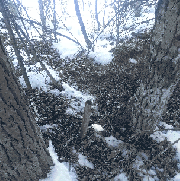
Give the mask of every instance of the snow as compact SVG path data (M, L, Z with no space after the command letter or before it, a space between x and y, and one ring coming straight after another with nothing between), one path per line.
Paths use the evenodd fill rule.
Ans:
M178 173L174 178L172 181L179 181L180 179L180 174Z
M40 179L40 181L78 181L77 178L77 176L74 169L72 169L69 173L68 167L69 169L69 167L68 163L64 164L66 163L61 163L58 161L58 157L56 153L55 152L54 148L52 144L52 142L50 139L49 144L49 148L48 148L50 155L52 158L54 164L55 165L51 167L51 170L46 179Z
M173 144L174 142L180 138L180 131L168 130L166 131L160 132L159 130L159 133L157 132L154 133L150 136L157 141L163 141L165 138ZM178 163L180 160L180 139L178 142L173 145L173 147L177 149L177 157ZM171 125L166 124L165 122L161 122L161 125L164 125L165 129L173 129L173 126ZM174 179L171 180L173 181L178 181L180 177L180 173L177 173L177 174ZM178 168L180 168L180 164L179 162L178 164Z
M67 83L63 82L64 91L60 92L58 89L50 90L48 85L46 84L50 82L50 80L45 71L40 70L41 68L40 63L34 64L36 65L26 66L27 74L29 78L32 88L36 88L41 89L46 92L48 91L55 94L57 96L61 94L70 100L70 106L65 113L71 114L75 114L83 110L85 103L89 99L93 101L95 98L87 93L83 93L79 91L74 87L70 87ZM50 140L48 149L52 158L54 165L51 170L46 179L42 179L41 181L77 181L77 176L73 167L71 171L68 170L69 166L68 163L59 163L57 154L56 154L51 140ZM90 50L89 57L94 58L97 63L108 64L112 59L112 53L108 52L113 48L108 41L102 38L110 32L109 28L102 36L95 42L94 52ZM134 24L136 25L134 32L137 32L152 27L154 23L154 19L148 24L140 24L141 21L145 21L154 17L154 7L143 13L143 16L138 18L134 18L128 14L124 21L126 25L125 28L130 27ZM71 41L61 37L61 41L57 43L53 43L53 47L58 50L62 58L68 59L74 58L77 53L79 49L78 45ZM68 36L72 35L76 35L71 37L72 39L76 38L84 48L85 44L78 22L77 17L72 20L68 18L64 21L68 23L65 29L60 29L60 33ZM175 131L169 130L165 132L157 131L151 135L154 139L160 142L166 138L173 143L180 137L180 131ZM22 0L22 3L30 7L26 9L35 20L39 21L38 6L37 0L33 0L29 1ZM78 153L78 161L81 166L85 166L94 169L94 165L89 161L88 161L86 156L84 156L80 153ZM107 142L109 146L116 147L120 145L123 145L123 141L117 139L112 136L108 137L105 137L105 141ZM57 81L59 80L58 73L49 66L43 60L43 62L52 75ZM124 25L120 26L120 32L122 29L121 38L131 37L131 33L129 30L123 31ZM74 1L70 0L66 3L70 3L69 10L68 8L70 18L76 16L74 9L71 5ZM128 180L125 173L121 173L115 177L114 181L122 180L124 181ZM142 155L136 157L135 164L136 167L142 165ZM178 158L180 161L180 141L173 146L176 147L178 152ZM94 124L92 126L95 130L99 131L103 131L103 129L100 125ZM57 125L45 125L40 129L45 130ZM144 176L144 181L149 180L157 180L157 178L152 178L149 176ZM20 77L19 79L22 86L26 87L23 77ZM86 15L87 11L86 10L83 16L85 23L90 16ZM180 175L178 172L173 181L177 181L180 180ZM93 27L90 22L88 28L88 22L86 25L87 31ZM132 63L137 63L137 60L133 59L128 59ZM17 66L17 59L13 59L14 66ZM167 124L163 123L166 128L172 128L172 126L168 126ZM149 174L154 174L154 170L150 170ZM67 27L72 32L67 34ZM34 30L30 29L31 33L29 34L34 34ZM100 20L103 16L101 13L99 17ZM124 150L123 154L126 155L126 150ZM105 21L109 20L105 17ZM144 6L143 9L148 8ZM176 57L179 58L180 54ZM50 22L50 28L52 25Z
M128 60L132 63L136 64L137 62L135 59L131 58Z
M42 70L44 71L41 70L41 66L39 62L38 61L35 65L31 65L29 66L25 65L25 67L27 71L27 75L29 78L30 83L33 89L37 88L40 89L40 88L44 91L45 91L46 93L49 88L50 87L46 84L50 83L50 79L47 74L46 71ZM43 63L50 72L54 79L58 81L59 79L58 75L57 77L57 72L55 71L49 66L44 62ZM23 76L20 76L19 78L20 82L23 87L27 87L26 86ZM15 58L15 61L13 61L14 66L17 66L17 61Z
M62 91L62 94L66 96L68 98L76 97L77 98L81 99L81 98L86 101L87 100L91 99L91 100L95 99L93 97L88 95L89 94L84 95L82 92L78 91L74 88L69 86L68 84L63 82L63 84L62 85L65 90L66 91ZM86 104L82 105L85 106L85 105Z
M144 176L143 181L158 181L159 179L157 177L153 178L152 177L148 175L149 176Z
M111 23L109 27L105 28L103 33L99 36L95 42L94 41L99 34L91 33L97 28L97 24L92 20L92 8L94 8L94 2L89 3L85 3L84 10L81 11L81 15L82 15L86 30L89 35L91 42L94 42L94 52L92 51L89 52L89 58L93 58L97 63L106 64L112 61L113 56L111 52L109 52L115 45L110 45L109 41L104 39L107 35L110 36L110 32L116 33L116 30L111 27ZM56 2L56 8L60 10L56 13L58 18L59 16L61 29L59 29L56 31L62 34L68 36L74 40L77 41L84 47L86 46L81 30L75 10L74 5L74 0L70 0L62 5ZM128 10L125 17L122 17L122 22L123 22L119 28L120 34L120 39L131 37L131 30L133 26L135 32L142 31L150 29L154 24L154 19L155 10L154 6L150 7L145 5L141 8L143 8L143 12L141 17L134 17L134 13ZM62 58L66 59L70 58L74 58L78 51L80 47L72 41L66 38L61 36L60 42L54 42L52 47L57 48ZM30 17L39 21L40 21L39 14L38 4L36 0L32 0L30 4L28 1L22 0L22 4L27 7L27 11ZM110 6L106 6L106 12L104 15L104 11L99 11L98 18L101 23L104 19L105 24L115 15L111 12L115 10ZM102 2L98 2L98 9L104 8L103 0ZM51 21L47 19L48 24L53 28ZM82 9L83 4L79 1L79 5ZM63 8L67 9L65 13ZM150 20L147 25L146 21ZM123 31L125 27L127 31ZM35 33L31 30L33 33L29 34L33 34ZM131 29L127 29L128 27Z
M128 178L127 178L125 173L122 173L118 175L114 178L114 181L122 181L120 180L124 181L128 181Z
M78 181L77 178L77 176L74 167L72 167L70 171L68 170L69 166L69 163L61 163L58 161L58 157L56 152L55 154L55 150L52 144L52 142L53 141L49 140L49 146L48 148L50 155L52 158L54 164L55 165L50 168L52 170L47 174L47 178L45 179L41 179L38 181ZM92 163L88 161L86 156L84 156L80 153L78 153L78 157L79 159L78 161L81 166L85 166L90 168L93 169L94 169L94 165Z
M37 72L28 72L27 74L29 78L30 83L33 89L37 88L36 87L40 89L40 87L43 91L47 92L48 88L48 86L44 83L47 81L49 82L50 80L48 76L47 78L47 73L45 71L41 71L41 73ZM22 76L21 76L19 80L20 80L20 82L23 86L24 88L26 85ZM43 80L45 81L42 81Z
M67 58L67 57L72 59L77 52L78 51L78 47L75 43L70 40L65 39L67 38L62 38L60 42L56 43L55 44L54 42L52 47L57 49L58 51L59 49L59 53L61 56L61 58L65 58L63 59ZM71 49L68 48L71 47Z
M103 131L104 130L101 125L95 124L90 125L97 131Z
M112 49L109 47L110 48L106 47L102 48L104 47L99 47L96 49L95 47L95 51L94 52L90 52L89 55L89 57L95 59L95 60L97 63L106 64L110 63L113 57L112 53L108 51L110 51ZM96 43L95 46L96 48L97 47Z
M105 137L105 140L109 146L111 146L116 147L120 145L118 144L123 144L123 141L119 140L118 140L114 137L112 135L109 137Z
M55 124L51 124L53 125L45 124L47 125L39 126L41 131L42 132L46 132L47 130L48 129L53 128L58 126Z
M94 97L86 93L87 94L84 94L81 92L72 87L71 87L66 83L65 84L64 81L62 85L65 90L61 92L62 95L70 100L70 106L66 111L66 113L72 115L76 115L78 111L79 112L83 112L84 111L85 103L87 100L91 100L92 102L96 99Z
M79 160L78 161L81 166L85 166L90 168L93 169L94 169L94 165L90 162L88 161L86 156L84 156L80 153L79 152L78 158Z

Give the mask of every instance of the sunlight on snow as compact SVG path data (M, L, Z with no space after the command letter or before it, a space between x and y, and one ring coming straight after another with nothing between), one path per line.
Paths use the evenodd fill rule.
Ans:
M50 79L47 75L47 72L44 70L40 70L41 66L39 62L38 61L35 65L31 65L29 66L25 65L25 67L27 71L27 75L29 78L30 83L33 89L37 88L40 89L40 87L43 91L47 92L48 89L49 91L49 86L46 84L50 83ZM49 71L53 77L54 78L58 81L60 79L57 75L57 72L55 71L49 66L44 62L43 63ZM24 80L23 76L20 76L19 78L20 82L23 87L26 87L26 84ZM16 65L16 61L13 62L14 66L18 66Z
M101 125L95 124L90 125L97 131L103 131L104 130Z
M71 59L75 57L74 56L78 51L79 48L78 47L75 43L70 40L65 39L67 38L62 38L60 39L62 40L57 43L53 43L53 46L52 47L57 49L59 52L61 58L66 59L67 57Z

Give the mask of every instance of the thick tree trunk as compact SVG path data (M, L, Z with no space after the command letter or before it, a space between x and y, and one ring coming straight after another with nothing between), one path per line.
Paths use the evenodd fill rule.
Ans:
M7 58L1 40L0 43L0 154L0 180L5 181L18 181L22 180L33 181L37 181L41 178L45 178L50 169L50 166L53 165L52 160L47 150L39 129L36 124L36 123L29 110L25 96L15 76L12 71L12 68Z
M160 0L156 10L155 25L152 32L151 49L152 56L151 58L150 75L147 79L146 84L141 84L140 88L137 91L132 101L133 105L133 118L132 129L137 133L141 133L147 132L152 133L159 121L162 121L162 116L165 112L167 108L167 103L180 79L180 77L178 51L180 47L180 2L177 0Z

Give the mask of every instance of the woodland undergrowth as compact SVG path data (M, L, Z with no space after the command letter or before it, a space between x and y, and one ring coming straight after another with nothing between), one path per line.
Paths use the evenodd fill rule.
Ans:
M78 137L82 119L71 115L66 115L66 109L68 108L70 101L61 95L57 96L52 94L38 91L37 89L29 94L31 102L35 103L40 120L37 123L41 126L47 124L52 124L57 125L42 132L47 145L50 138L59 157L59 161L67 161L75 166L79 180L111 180L122 171L127 173L129 180L142 180L144 175L148 175L152 178L156 176L161 180L167 180L175 176L177 170L178 172L177 161L175 158L176 151L166 139L159 144L148 135L136 138L130 138L134 133L131 128L132 118L132 102L130 101L133 97L141 83L146 83L146 77L148 76L150 63L148 61L149 56L147 44L142 43L142 47L129 48L124 44L113 53L116 55L112 62L106 65L97 64L94 60L83 57L77 59L67 60L61 59L57 52L53 49L49 52L51 56L47 56L47 63L56 70L58 70L61 81L67 82L70 86L76 86L78 90L92 94L96 98L95 102L98 106L98 110L92 114L90 124L97 123L102 125L105 130L100 137L96 137L94 129L89 129L86 138L80 142ZM178 112L173 111L178 104L179 99L172 98L168 105L168 111L164 116L165 122L175 117L179 123ZM122 145L117 147L111 147L104 141L104 137L112 135L124 141L123 145L124 149L122 149ZM94 169L79 165L77 151L88 157L86 158L94 164ZM145 154L143 164L138 167L136 165L136 158L141 154ZM128 62L129 58L138 58L138 64ZM55 85L51 85L51 89L56 88L62 91L63 87ZM126 47L126 51L122 51L122 46ZM156 174L154 176L150 170L154 170ZM176 88L174 96L179 93ZM163 154L158 154L166 150ZM72 152L75 148L76 152ZM131 41L125 43L132 43Z

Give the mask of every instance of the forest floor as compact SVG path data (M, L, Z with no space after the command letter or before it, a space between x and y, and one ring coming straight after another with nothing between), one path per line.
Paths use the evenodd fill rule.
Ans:
M57 89L61 92L58 96L52 93L40 92L36 89L30 96L31 101L35 103L39 118L38 123L42 130L47 146L51 140L57 154L59 162L69 162L75 169L79 180L118 180L118 175L125 173L119 179L123 177L126 180L166 180L174 177L178 171L178 164L175 158L176 154L176 150L170 145L170 141L164 138L160 141L155 140L145 137L144 148L142 143L136 144L133 142L128 141L131 133L129 131L130 128L129 123L132 119L131 114L131 105L129 100L133 97L141 82L145 82L145 78L148 74L147 67L149 66L147 61L140 60L137 64L129 63L129 58L138 58L133 56L133 53L129 52L128 55L118 51L118 56L107 65L98 64L91 60L85 58L75 59L65 62L65 60L56 61L58 65L56 69L59 73L60 81L63 86L51 85L51 90ZM88 129L87 137L79 144L78 139L79 129L81 125L83 112L81 101L83 100L75 94L68 97L65 93L68 87L62 82L66 82L69 86L74 88L71 92L78 91L85 95L90 94L89 98L93 99L94 111L91 117L90 125L95 124L99 124L103 127L104 131L95 131L92 127ZM86 157L84 163L79 162L82 155ZM48 62L49 66L55 66L55 62ZM73 114L66 114L70 107ZM166 152L162 155L158 154L166 149Z

